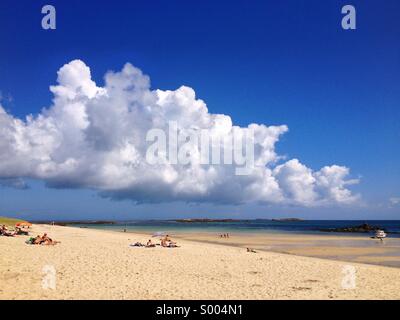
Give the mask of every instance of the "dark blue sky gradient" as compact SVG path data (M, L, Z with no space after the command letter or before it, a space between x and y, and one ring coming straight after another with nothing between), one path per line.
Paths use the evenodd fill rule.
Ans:
M289 131L277 145L278 153L299 159L308 166L316 170L325 165L336 164L350 167L353 178L361 177L361 183L352 189L361 193L366 203L365 208L308 210L300 208L271 208L259 206L221 207L178 204L136 206L129 202L120 203L98 198L93 191L77 190L48 190L40 182L30 181L31 189L24 191L0 188L0 214L20 214L44 216L74 217L85 214L89 217L152 217L203 215L209 212L229 216L234 214L257 217L291 214L311 218L399 218L400 208L388 208L389 197L400 197L400 0L357 0L207 1L162 0L138 1L63 1L1 0L0 5L0 90L5 108L14 115L22 118L31 113L35 114L52 103L48 86L56 82L56 71L64 64L78 57L88 65L96 82L101 85L106 70L118 70L129 61L150 76L153 88L175 89L183 84L194 88L198 97L207 103L210 112L229 114L237 125L246 125L252 122L270 125L288 124ZM51 4L57 8L57 28L54 32L41 29L41 6ZM346 31L341 28L341 7L346 4L355 5L357 12L357 30ZM45 200L50 193L53 199L46 204Z

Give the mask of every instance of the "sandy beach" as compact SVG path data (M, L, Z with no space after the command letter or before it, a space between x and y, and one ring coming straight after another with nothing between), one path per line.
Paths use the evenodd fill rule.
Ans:
M38 246L24 244L28 236L0 237L0 299L7 299L400 299L400 269L390 267L339 261L257 250L257 253L248 253L244 248L196 241L181 238L177 239L180 248L149 248L129 247L130 243L138 241L145 242L149 239L147 235L78 228L43 225L34 225L30 234L34 235L45 232L51 237L62 242L54 246ZM55 270L55 288L44 285L49 274L49 270ZM354 285L348 285L349 268L355 272Z

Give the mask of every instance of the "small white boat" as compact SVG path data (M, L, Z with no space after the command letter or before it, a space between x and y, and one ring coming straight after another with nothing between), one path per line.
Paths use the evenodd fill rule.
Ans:
M382 230L376 230L375 234L375 238L380 239L386 238L387 236L387 234Z

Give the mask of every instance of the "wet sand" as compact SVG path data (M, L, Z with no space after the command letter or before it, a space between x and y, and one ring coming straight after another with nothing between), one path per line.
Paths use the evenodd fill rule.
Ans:
M358 262L395 267L400 267L400 238L388 238L382 241L375 239L371 239L368 234L355 235L313 234L308 235L304 234L285 234L257 233L259 234L230 233L230 238L220 238L218 233L202 233L177 233L175 237L188 240L239 247L243 248L250 247L262 251L269 251L303 256L323 258L352 262Z

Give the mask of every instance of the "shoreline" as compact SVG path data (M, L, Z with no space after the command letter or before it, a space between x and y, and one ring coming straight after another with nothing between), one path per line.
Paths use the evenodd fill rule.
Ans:
M228 239L217 238L218 232L204 231L200 232L198 231L190 232L185 230L177 232L173 231L169 234L178 239L216 245L227 246L237 248L245 248L250 247L259 251L268 252L273 252L298 256L318 258L343 262L354 262L398 268L400 268L400 238L388 238L382 243L375 239L371 239L365 235L355 234L309 233L293 233L289 232L263 233L230 232L231 237ZM92 227L81 229L103 230L113 232L131 234L138 234L149 237L150 233L143 230L137 230L129 229L125 232L121 230L111 228L107 229Z
M54 246L38 246L25 244L26 236L19 236L14 238L0 237L0 279L2 284L0 291L0 299L214 299L400 299L400 293L397 289L397 285L400 281L400 270L396 268L284 254L275 252L259 251L255 254L246 252L244 248L215 244L205 243L173 237L178 242L179 248L144 248L130 247L129 244L137 241L146 242L150 236L136 233L113 232L109 230L41 225L33 225L32 235L47 232L51 238L62 242ZM56 290L42 288L45 266L54 267L57 283ZM355 269L356 283L355 288L347 289L343 287L344 271L347 265Z

